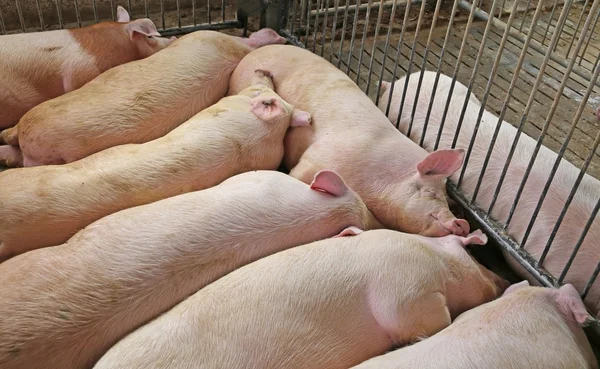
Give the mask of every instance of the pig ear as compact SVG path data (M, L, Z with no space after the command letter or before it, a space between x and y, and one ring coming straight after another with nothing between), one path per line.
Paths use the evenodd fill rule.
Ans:
M339 238L343 237L354 236L363 233L363 230L359 228L353 226L349 226L343 230L337 235L332 237L333 238Z
M438 150L431 153L417 165L417 170L422 178L445 178L451 175L461 167L464 157L464 149L453 149L451 150Z
M383 93L389 89L391 85L391 83L386 81L382 81L380 85L381 85L380 92L381 93Z
M294 127L309 126L311 123L311 114L307 112L298 109L294 109L291 120L290 125L290 126Z
M487 243L488 239L487 235L486 235L480 230L475 230L475 231L466 236L461 238L462 242L463 242L463 246L466 246L471 244L484 245Z
M504 296L511 293L516 291L525 287L529 287L530 285L528 281L526 280L519 282L511 285L506 289L502 295L503 296Z
M320 170L315 176L310 186L311 189L327 193L337 197L342 196L348 191L348 187L340 176L336 173L332 171L328 170Z
M272 96L266 96L266 94L262 94L255 97L251 100L251 111L260 119L264 121L269 121L278 116L285 113L285 110L282 105L280 101L276 98Z
M124 23L130 22L130 16L126 9L121 6L118 6L117 9L117 22L121 22Z
M586 309L577 290L570 284L566 284L558 289L556 297L556 301L561 308L565 309L564 313L568 314L570 312L575 321L583 326L589 319L591 320L592 318Z
M138 37L159 36L161 35L157 30L153 22L149 19L139 19L129 23L125 27L129 34L131 40L133 40Z

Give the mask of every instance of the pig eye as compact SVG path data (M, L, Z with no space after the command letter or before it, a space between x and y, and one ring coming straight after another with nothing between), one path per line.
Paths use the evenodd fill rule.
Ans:
M154 37L152 36L147 36L148 39L152 39Z

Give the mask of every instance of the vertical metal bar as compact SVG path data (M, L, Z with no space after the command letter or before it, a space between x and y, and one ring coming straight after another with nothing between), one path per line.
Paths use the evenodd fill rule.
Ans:
M5 35L6 33L6 29L3 17L1 7L0 9L0 31L2 35Z
M77 21L78 27L81 27L81 16L80 16L78 0L74 0L75 9Z
M356 9L354 16L353 28L351 38L348 57L347 72L348 76L350 73L351 67L351 63L353 51L357 25L358 21L359 5L360 7L361 0L357 0Z
M370 11L372 6L373 0L368 0L368 6L366 12L364 25L362 38L361 40L360 51L359 55L358 62L356 82L357 86L359 83L360 76L360 72L362 65L362 61L364 53L364 49L366 38L366 37L368 30L368 26L370 15ZM358 13L358 8L357 11Z
M92 0L92 4L93 10L94 15L95 23L98 23L99 21L98 13L97 8L96 0Z
M506 1L507 0L503 0L498 12L498 17L496 18L501 18L504 12ZM492 13L490 12L490 14L494 14Z
M63 24L62 14L61 5L61 0L55 0L56 2L57 16L59 21L59 25L60 29L63 29L64 25ZM111 7L113 11L114 13L114 8Z
M132 12L132 7L131 0L127 0L128 5L128 9L127 9L131 16Z
M579 63L580 66L582 62L586 53L594 32L590 32L589 35L589 36L583 51L580 56ZM600 12L596 14L595 18L594 23L591 29L594 30L595 30L597 24L600 18ZM590 14L592 14L591 11Z
M307 0L306 7L306 21L305 40L305 47L308 48L309 33L310 27L310 16L311 0Z
M412 131L412 126L413 124L421 88L424 74L426 67L429 50L429 45L431 44L433 37L433 33L435 29L441 5L442 0L437 0L433 18L431 23L427 41L426 46L424 53L416 91L409 125L408 132ZM406 134L409 135L409 133Z
M588 281L585 286L582 294L581 295L582 300L584 300L589 292L597 277L600 272L600 262L599 262L596 267L596 268L592 274L592 275Z
M541 43L543 45L546 39L549 29L550 25L551 26L556 9L557 5L560 0L555 0L550 16L549 20L548 20L547 24ZM564 9L564 3L563 5L563 11Z
M225 22L226 21L225 16L225 0L221 0L221 8L222 22Z
M20 4L20 0L15 0L16 4L17 11L21 28L22 32L25 32L25 24L23 16L22 11Z
M560 36L558 33L554 33L551 40L550 45L547 49L543 60L541 64L527 103L521 117L514 140L504 166L503 173L507 170L517 145L528 115L532 107L535 95L538 91L539 86L545 74L545 70L550 59L554 45L558 40ZM524 188L526 181L525 176L516 194L515 198L504 227L505 231L509 226L511 221L521 194ZM562 11L559 18L559 23L565 23L568 13L567 11ZM501 176L497 189L502 185L504 178ZM573 0L565 0L570 3ZM529 167L527 173L532 169ZM565 6L562 10L566 10Z
M290 30L290 34L293 36L295 27L297 15L296 16L297 6L298 1L296 0L291 0L293 4L292 7L291 23Z
M383 81L383 77L387 61L389 49L389 44L392 30L394 26L394 22L396 10L396 1L393 1L389 24L388 25L388 30L386 36L383 55L381 71L379 77L377 87L376 97L375 104L378 105L380 96L381 86Z
M39 18L41 30L43 31L45 28L43 15L42 10L40 6L39 0L36 0L36 5Z
M166 29L165 20L165 13L164 4L164 0L160 0L160 8L161 14L162 28L163 30Z
M575 258L578 253L581 246L586 237L589 230L594 222L600 208L600 199L599 199L583 229L567 262L561 274L558 279L558 282L562 284ZM575 194L578 185L585 174L585 170L582 169L577 179L576 184L573 189L569 196L569 200L571 200ZM595 149L591 152L590 159L595 153ZM586 161L586 164L589 164L589 161Z
M180 1L178 0L176 0L176 8L177 20L178 28L181 28L181 22L180 5Z
M148 18L149 18L149 13L148 0L144 0L145 17ZM192 0L192 4L193 4L195 0Z
M589 1L590 0L585 0L582 10L575 27L574 33L566 53L564 56L568 58L578 32L584 15L586 11ZM590 11L589 17L591 17L592 13Z
M346 0L344 16L340 41L339 47L338 54L337 68L341 70L342 54L347 23L348 15L349 4L349 0Z
M211 11L210 0L207 0L207 8L208 24L210 25L212 23L211 16Z
M328 15L328 11L326 11L325 12L323 21L322 34L320 56L322 57L324 53L324 47L325 47L327 23ZM326 0L326 3L325 8L328 10L329 8L329 0ZM332 38L333 40L333 36L332 34Z
M566 22L556 26L554 32L558 33L560 34L558 35L562 35L564 30L564 26ZM572 1L567 8L567 12L569 12L572 5ZM554 46L553 51L556 51L556 49L558 45L558 43L557 42ZM574 34L571 39L573 40L576 36L576 34ZM565 4L563 4L563 7L567 5ZM560 36L559 37L560 40Z
M375 54L376 47L382 20L383 11L384 5L383 7L383 0L380 4L377 19L371 52L371 55L369 63L369 68L366 88L364 92L368 95L371 82L373 65ZM385 59L386 56L384 54L384 58L382 61L382 70L384 69Z
M538 2L537 8L532 20L533 26L528 33L524 43L514 71L512 79L506 94L490 144L488 151L484 160L480 174L472 196L471 203L475 202L494 148L497 137L503 123L503 119L508 108L513 91L519 78L519 74L520 72L528 51L530 42L535 32L535 27L543 9L542 2ZM488 214L491 214L491 211L499 193L501 187L497 187L488 210ZM502 181L506 173L503 172L500 177ZM506 27L505 32L509 32L510 28ZM492 70L490 77L496 74Z
M336 36L336 30L338 13L339 5L339 0L334 0L334 6L335 10L334 15L332 22L332 28L331 39L329 57L329 62L332 62L333 55L334 49L334 43Z
M412 1L408 0L406 4L405 12L396 51L396 55L394 63L394 67L392 75L392 81L389 90L388 99L386 107L385 116L389 115L389 112L391 104L391 100L393 96L393 92L395 85L400 56L402 55L401 53L405 31L408 23ZM398 130L399 123L398 119L395 126Z
M445 106L444 111L442 115L441 122L445 122L449 108L451 100L453 96L453 91L455 86L458 73L460 69L462 60L466 47L467 41L472 24L474 18L475 10L479 3L479 0L474 0L470 11L463 37L457 58L452 79L449 89L448 95ZM440 127L440 130L434 146L434 150L437 150L441 136L441 134L443 127ZM460 5L461 0L456 0Z
M304 23L304 16L310 14L310 6L308 6L308 10L306 9L307 7L307 3L306 5L307 0L301 0L300 20L299 25L299 29Z
M315 53L316 48L317 34L319 26L318 21L319 23L319 16L321 8L321 1L323 0L317 0L316 6L315 23L313 38L312 52Z
M524 234L521 244L525 246L539 212L540 211L558 168L574 132L595 84L591 82L582 100L573 120L568 133L551 170L549 177L545 185L527 228ZM523 186L527 179L543 140L545 132L550 123L551 118L557 106L563 91L570 74L570 70L565 73L560 89L557 93L549 114L548 118L545 123L528 167L523 179ZM600 74L600 67L594 73L594 80L596 80ZM572 58L570 65L572 67L575 61ZM515 206L518 201L518 197L515 201ZM549 249L551 243L546 245Z
M425 8L427 1L422 1L421 4L417 25L415 31L411 48L405 81L405 85L403 89L398 115L396 123L396 126L399 127L399 124L403 110L405 99L412 67L413 64L417 41L419 34L423 18ZM409 138L412 126L410 123L408 130L406 134Z
M112 21L114 21L116 20L115 15L115 9L113 0L109 0L111 11L111 17ZM57 0L57 3L61 1L59 0Z
M196 26L197 24L196 6L196 0L191 0L192 10L192 16L193 26Z
M524 11L523 13L523 17L521 18L521 22L519 26L519 32L522 32L523 26L527 17L527 13L529 10L531 2L531 0L527 0L526 6ZM530 28L533 28L533 24L532 22L532 27Z
M452 9L444 40L437 67L436 71L436 75L432 89L431 95L428 108L425 119L422 134L418 145L423 146L428 124L433 106L434 101L437 88L446 50L450 37L450 33L453 25L455 13L456 13L458 5L458 1L455 1ZM436 149L441 137L445 121L441 121L437 137L436 138Z

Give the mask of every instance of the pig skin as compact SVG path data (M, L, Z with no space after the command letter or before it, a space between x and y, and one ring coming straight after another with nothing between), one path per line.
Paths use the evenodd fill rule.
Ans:
M577 293L572 285L567 285L558 290L536 287L521 287L511 293L512 285L501 298L473 309L462 314L447 328L433 336L415 344L369 360L352 369L540 369L598 369L598 363L587 339L577 320L585 317L579 313L587 314Z
M88 369L121 337L160 314L199 289L238 267L274 252L335 235L348 226L369 229L372 216L360 198L333 172L321 171L314 180L311 187L283 173L273 171L257 171L237 175L210 189L184 194L112 214L88 226L63 245L33 251L0 263L0 368L5 369Z
M300 109L312 112L313 123L310 129L291 129L286 136L284 163L291 175L305 182L309 182L316 171L326 168L337 171L362 198L379 221L387 227L410 233L416 233L428 236L443 236L449 234L467 235L469 230L468 222L454 216L449 210L445 190L445 177L460 167L463 155L461 150L449 150L428 156L426 151L398 132L363 92L346 75L324 59L306 50L294 46L270 45L254 51L244 57L232 75L228 93L234 94L248 86L247 78L257 68L269 69L274 75L275 92Z
M162 136L207 107L214 104L226 94L229 77L243 56L266 43L282 43L286 41L272 30L264 28L245 39L212 31L198 31L182 37L171 44L167 52L159 52L147 58L115 67L103 73L79 89L38 105L24 115L16 126L0 133L6 143L19 146L22 153L22 165L27 166L69 163L111 147L129 143L143 143ZM16 137L11 141L5 137Z
M83 28L7 35L0 37L0 81L0 130L16 125L20 118L30 109L43 102L79 88L103 72L115 66L146 57L168 46L174 39L147 36L160 36L154 24L148 19L142 19L130 22L129 15L125 9L119 6L117 22L104 22Z
M299 124L298 117L303 118L302 124L310 124L310 115L289 105L273 92L270 78L259 70L253 78L254 84L239 95L227 97L196 115L163 137L143 144L132 144L113 147L71 164L12 169L0 174L0 261L33 249L61 244L85 226L102 217L121 210L187 192L209 188L238 173L259 169L276 170L282 161L284 135L290 124ZM272 115L262 117L263 112Z
M452 235L423 242L421 237L388 230L367 231L353 237L332 238L280 252L236 270L195 294L152 322L138 329L111 348L96 365L95 369L143 369L274 368L343 369L383 353L395 346L412 342L419 337L432 334L448 326L452 318L464 310L491 300L501 293L507 284L495 276L498 285L482 271L464 249L465 244L487 242L485 236L478 231L466 238Z
M544 262L543 267L556 277L560 276L574 248L600 197L600 182L589 175L585 175L566 214ZM539 259L546 245L552 230L580 172L581 171L563 158L524 248L534 258ZM508 229L509 235L520 243L532 216L557 155L542 145ZM503 224L507 218L516 193L533 153L536 141L522 132L497 201L490 216ZM503 121L476 202L483 210L488 210L517 129L507 122ZM565 283L572 283L581 293L597 265L600 253L600 222L594 221L565 278ZM468 195L473 193L498 120L499 119L485 110L461 187L462 191ZM429 151L433 150L451 83L450 77L441 74L423 146ZM440 148L450 148L467 91L466 87L457 82L454 89L450 106L440 143ZM425 72L410 136L416 143L420 139L435 79L436 72ZM459 148L468 149L480 107L479 101L471 95L457 144ZM414 103L419 72L409 77L408 92L400 121L400 131L407 132ZM405 78L396 81L389 113L390 121L396 122ZM595 313L600 313L600 282L596 280L584 302ZM509 256L507 261L525 278L529 278L532 283L537 282L515 261ZM379 105L384 112L387 104L389 91L387 83ZM451 177L455 182L458 178L458 173Z

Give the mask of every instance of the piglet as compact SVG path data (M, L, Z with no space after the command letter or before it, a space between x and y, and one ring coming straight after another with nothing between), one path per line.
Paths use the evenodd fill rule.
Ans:
M313 122L311 128L294 128L286 135L284 163L291 175L307 183L318 170L328 168L337 171L362 198L377 218L388 228L430 236L442 236L450 234L465 235L469 233L469 225L465 220L456 218L448 208L445 189L445 179L461 167L463 159L463 150L444 150L428 155L426 151L401 134L390 124L385 116L348 76L324 59L304 49L294 46L272 45L254 51L247 55L235 70L230 80L229 93L234 94L247 87L249 78L257 67L269 70L274 74L276 91L285 99L299 108L312 112Z
M575 288L568 284L557 290L538 287L528 287L526 281L509 287L501 298L466 312L457 318L455 322L441 332L414 345L374 358L354 367L354 369L512 369L597 369L598 365L588 341L580 325L590 318Z
M145 59L129 63L110 69L79 89L39 105L23 116L16 127L3 131L0 135L5 142L15 147L10 151L5 148L0 151L0 161L4 161L10 166L34 166L44 164L62 164L72 162L107 148L128 143L143 143L162 136L200 111L215 103L226 94L229 77L243 56L255 48L272 43L283 43L287 41L269 29L263 29L245 38L227 35L214 31L198 31L182 37L171 44L168 52L155 54Z
M593 213L595 204L600 200L600 181L588 175L584 175L543 264L544 268L556 277L561 275L587 222ZM563 158L559 164L558 169L524 247L537 261L541 257L558 218L581 171ZM557 156L554 152L542 145L507 230L513 239L521 243L534 212ZM491 215L498 222L505 223L526 170L535 149L536 141L522 132ZM488 210L518 129L503 120L475 202L482 210ZM498 118L484 109L478 132L460 189L469 199L474 192L486 156L491 145ZM564 280L572 284L581 292L594 272L600 253L600 222L594 220ZM429 151L433 150L439 130L451 83L451 78L441 74L439 81L425 135L424 146ZM454 138L462 108L468 92L466 87L456 82L440 141L440 148L450 148ZM418 98L410 136L415 141L420 140L432 94L436 72L424 72L423 83ZM472 94L468 99L466 112L456 146L465 150L469 147L481 105ZM411 119L419 76L419 72L410 75L400 123L400 130L407 134ZM406 76L395 83L389 114L390 119L395 122L397 118ZM600 282L595 282L585 300L586 305L595 313L600 312ZM508 258L509 263L525 278L534 279L512 258ZM385 111L389 93L388 88L381 99L380 108ZM458 181L458 173L452 179Z
M123 336L162 313L206 285L246 263L287 248L344 233L345 229L370 228L373 218L362 201L335 172L320 171L309 186L285 174L275 171L256 171L237 175L210 189L176 196L150 204L129 209L107 216L87 227L63 245L37 250L12 259L0 265L0 365L4 369L90 368L100 356Z
M464 237L452 235L425 241L420 237L389 230L362 232L356 229L347 229L346 236L320 241L275 254L239 269L206 287L155 320L135 331L111 348L96 365L94 369L239 368L286 368L339 369L346 368L383 353L395 346L412 342L422 335L430 335L448 326L453 318L463 311L495 298L505 288L505 282L475 262L463 248L468 244L484 244L487 238L479 231Z
M216 104L204 110L163 137L143 144L132 144L113 147L71 164L13 169L0 173L0 256L0 260L34 249L63 243L85 226L102 217L124 209L184 193L211 187L238 173L254 170L276 170L282 161L284 136L288 126L310 125L310 114L296 109L273 92L270 73L257 69L249 88L236 95L224 98Z
M175 38L161 38L152 20L142 19L131 21L128 13L123 7L117 6L117 22L104 22L83 28L8 35L0 37L0 78L3 82L0 86L0 129L14 126L27 111L43 102L79 88L103 72L118 65L147 57L169 45Z

